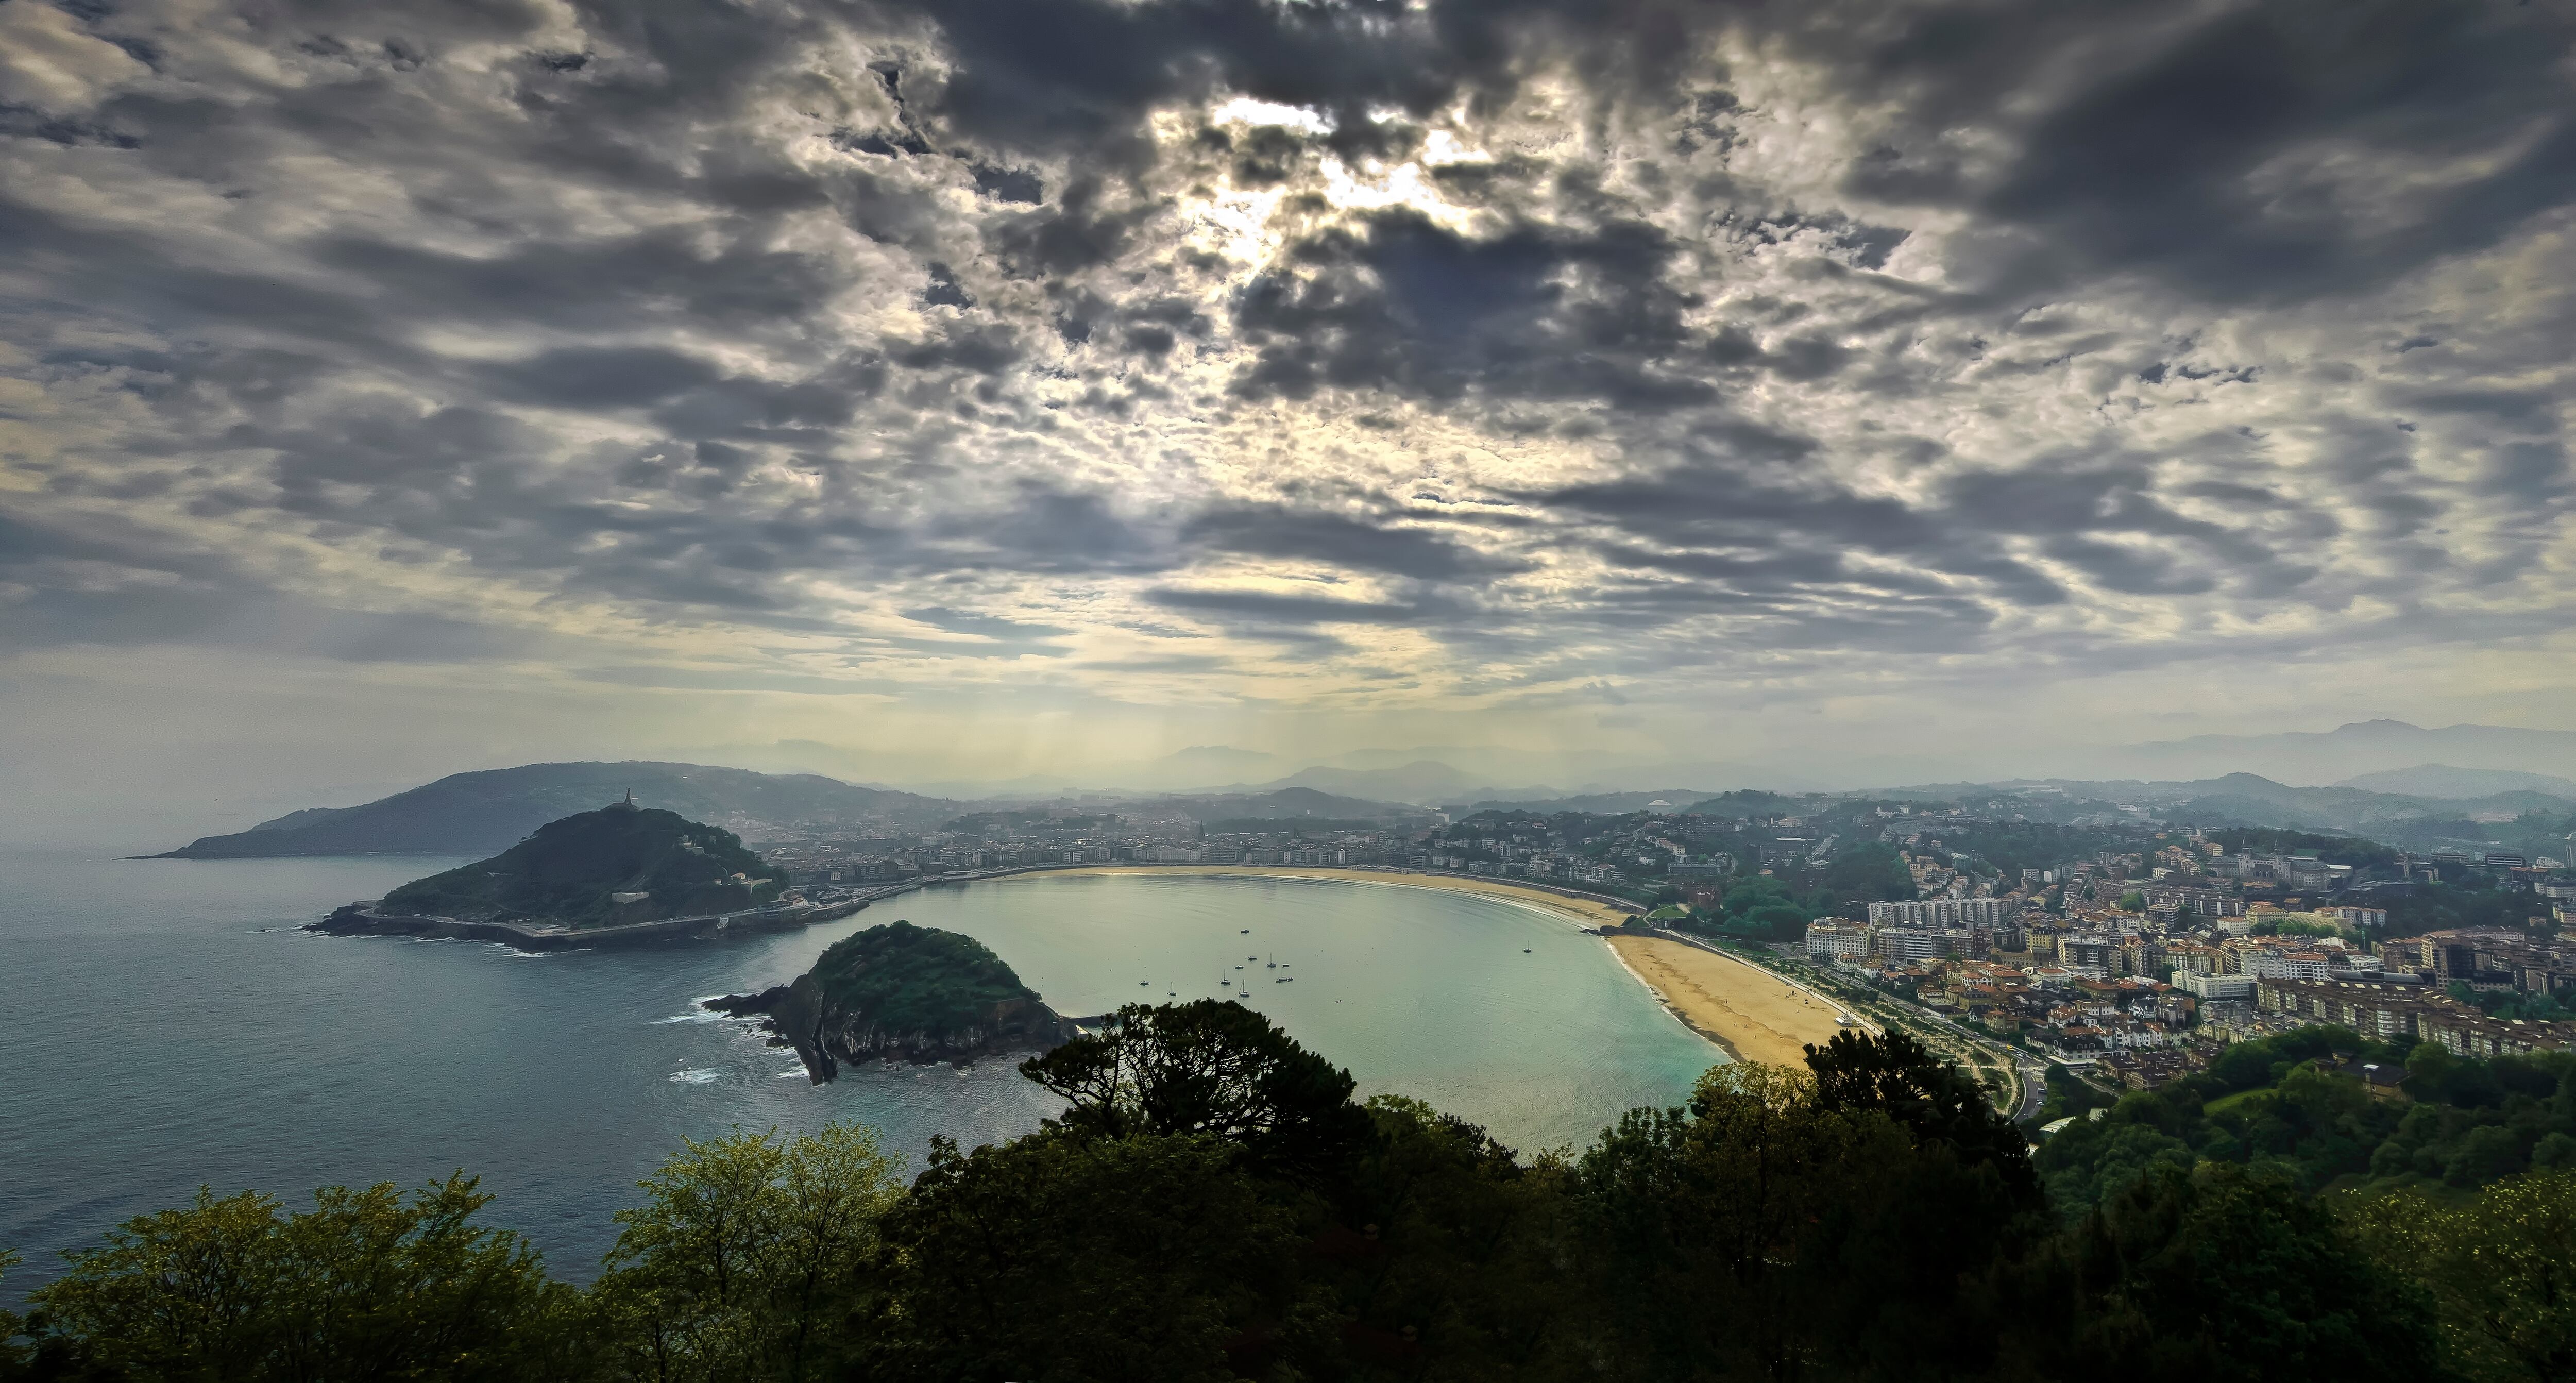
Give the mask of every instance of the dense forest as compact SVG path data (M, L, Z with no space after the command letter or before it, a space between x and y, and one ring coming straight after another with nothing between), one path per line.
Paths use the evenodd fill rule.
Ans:
M2456 1057L2436 1044L2394 1046L2364 1039L2347 1029L2323 1026L2231 1045L2208 1069L2149 1092L2131 1093L2044 1141L2033 1158L2055 1202L2069 1215L2097 1205L2153 1167L2222 1163L2244 1166L2311 1192L2406 1190L2447 1197L2530 1169L2576 1171L2576 1053L2545 1052L2480 1061ZM2368 1063L2403 1071L2402 1100L2374 1097L2355 1072ZM2074 1088L2059 1083L2046 1116L2068 1113L2089 1102Z
M127 1223L37 1293L0 1354L0 1379L175 1380L1601 1380L2554 1379L2576 1369L2576 1172L2542 1168L2479 1185L2439 1177L2365 1194L2317 1194L2300 1158L2310 1138L2345 1138L2369 1166L2382 1154L2333 1122L2359 1110L2297 1112L2334 1034L2249 1052L2227 1076L2278 1101L2240 1132L2203 1105L2204 1143L2310 1118L2282 1156L2237 1160L2147 1156L2125 1183L2050 1200L2066 1169L1983 1103L1973 1083L1902 1036L1839 1035L1804 1067L1717 1066L1680 1108L1635 1110L1586 1149L1519 1155L1476 1127L1405 1098L1354 1102L1352 1078L1239 1005L1208 1001L1123 1011L1115 1025L1024 1063L1022 1073L1067 1101L1063 1114L1028 1136L967 1151L942 1141L911 1179L857 1127L791 1140L747 1132L687 1146L647 1183L596 1283L580 1289L552 1278L522 1238L479 1222L486 1199L463 1175L416 1191L329 1189L298 1211L258 1195L215 1197ZM2493 1078L2509 1125L2538 1077L2427 1063L2408 1078L2445 1099ZM2398 1147L2444 1146L2412 1110L2399 1117ZM2117 1127L2141 1127L2143 1107L2123 1100Z
M959 933L922 927L900 920L854 933L825 948L809 972L823 1000L835 1009L866 1016L869 1022L888 1029L945 1033L991 1021L996 1005L1015 1000L1036 1001L1039 996L1023 984L1011 967L983 943Z

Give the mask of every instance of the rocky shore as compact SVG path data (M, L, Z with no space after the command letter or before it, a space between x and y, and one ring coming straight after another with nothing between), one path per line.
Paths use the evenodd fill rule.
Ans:
M891 1060L923 1064L945 1062L964 1064L995 1054L1045 1051L1078 1034L1080 1027L1033 997L996 1000L971 1022L933 1027L895 1027L832 1003L810 975L751 995L731 995L703 1001L704 1008L735 1017L762 1019L761 1026L796 1051L815 1085L836 1078L839 1065Z
M462 920L448 917L384 914L372 903L354 902L305 927L305 931L338 936L402 936L499 942L528 952L648 946L790 930L851 915L869 905L865 898L827 906L705 915L598 927L576 928L536 923Z
M1076 1035L1081 1028L1044 1004L990 949L970 937L899 921L851 935L826 949L808 973L763 991L702 1001L707 1010L759 1020L778 1040L795 1048L816 1085L835 1078L839 1064L886 1060L965 1063L1003 1051L1045 1051Z

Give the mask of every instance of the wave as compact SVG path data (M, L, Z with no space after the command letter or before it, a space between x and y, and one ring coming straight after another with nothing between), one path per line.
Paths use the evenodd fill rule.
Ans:
M690 1084L704 1084L714 1082L720 1078L721 1073L715 1070L703 1068L686 1068L670 1073L668 1079L670 1083Z

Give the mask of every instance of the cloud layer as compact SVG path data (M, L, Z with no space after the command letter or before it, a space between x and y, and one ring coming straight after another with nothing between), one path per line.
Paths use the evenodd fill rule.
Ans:
M2355 658L2435 644L2564 646L2576 585L2567 431L2576 307L2576 36L2559 6L2445 3L1775 5L997 0L885 3L352 5L0 0L0 648L24 658L194 642L321 660L553 668L631 686L839 688L904 699L998 689L1128 703L1468 709L1668 705L1841 686L1957 698L1994 683L2241 658Z

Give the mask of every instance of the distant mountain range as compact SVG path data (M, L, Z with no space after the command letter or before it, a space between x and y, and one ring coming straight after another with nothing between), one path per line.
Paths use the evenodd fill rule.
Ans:
M630 791L646 804L729 829L754 824L883 822L889 829L923 830L956 815L962 803L885 789L859 787L815 775L770 775L729 768L656 762L540 764L458 774L373 802L346 808L301 809L237 834L203 837L162 857L195 859L376 854L491 854L509 848L546 823L603 806Z
M2352 831L2392 840L2474 839L2469 823L2576 808L2576 773L2576 733L2481 726L2422 727L2374 720L2323 733L2199 738L2100 751L2104 761L2185 766L2212 763L2215 771L1929 784L1872 790L1885 797L1948 800L2041 787L2080 801L2138 804L2176 821ZM804 773L772 774L680 762L545 764L459 774L358 807L301 809L237 834L200 838L169 857L210 858L397 853L486 855L507 848L546 822L604 805L630 789L645 803L756 837L761 830L927 831L972 810L1063 799L1028 782L952 796L913 793ZM1267 753L1199 745L1145 766L1176 786L1082 791L1084 805L1188 816L1199 821L1420 821L1429 810L1626 813L1664 802L1670 810L1742 815L1795 810L1789 796L1726 784L1617 791L1504 786L1438 758L1368 750L1259 781L1189 782L1200 773L1277 768L1289 762ZM2460 757L2430 757L2433 746Z
M2439 766L2576 777L2576 732L2462 724L2430 729L2400 721L2376 720L2346 724L2331 731L2242 736L2208 736L2106 749L2093 756L2101 776L2174 781L2210 778L2238 772L2258 774L2279 782L2314 785L2348 783L2361 776Z
M2344 780L2335 786L2438 799L2468 799L2515 792L2529 792L2576 799L2576 780L2552 775L2505 769L2460 768L2439 764L2421 764L2409 768L2368 773Z

